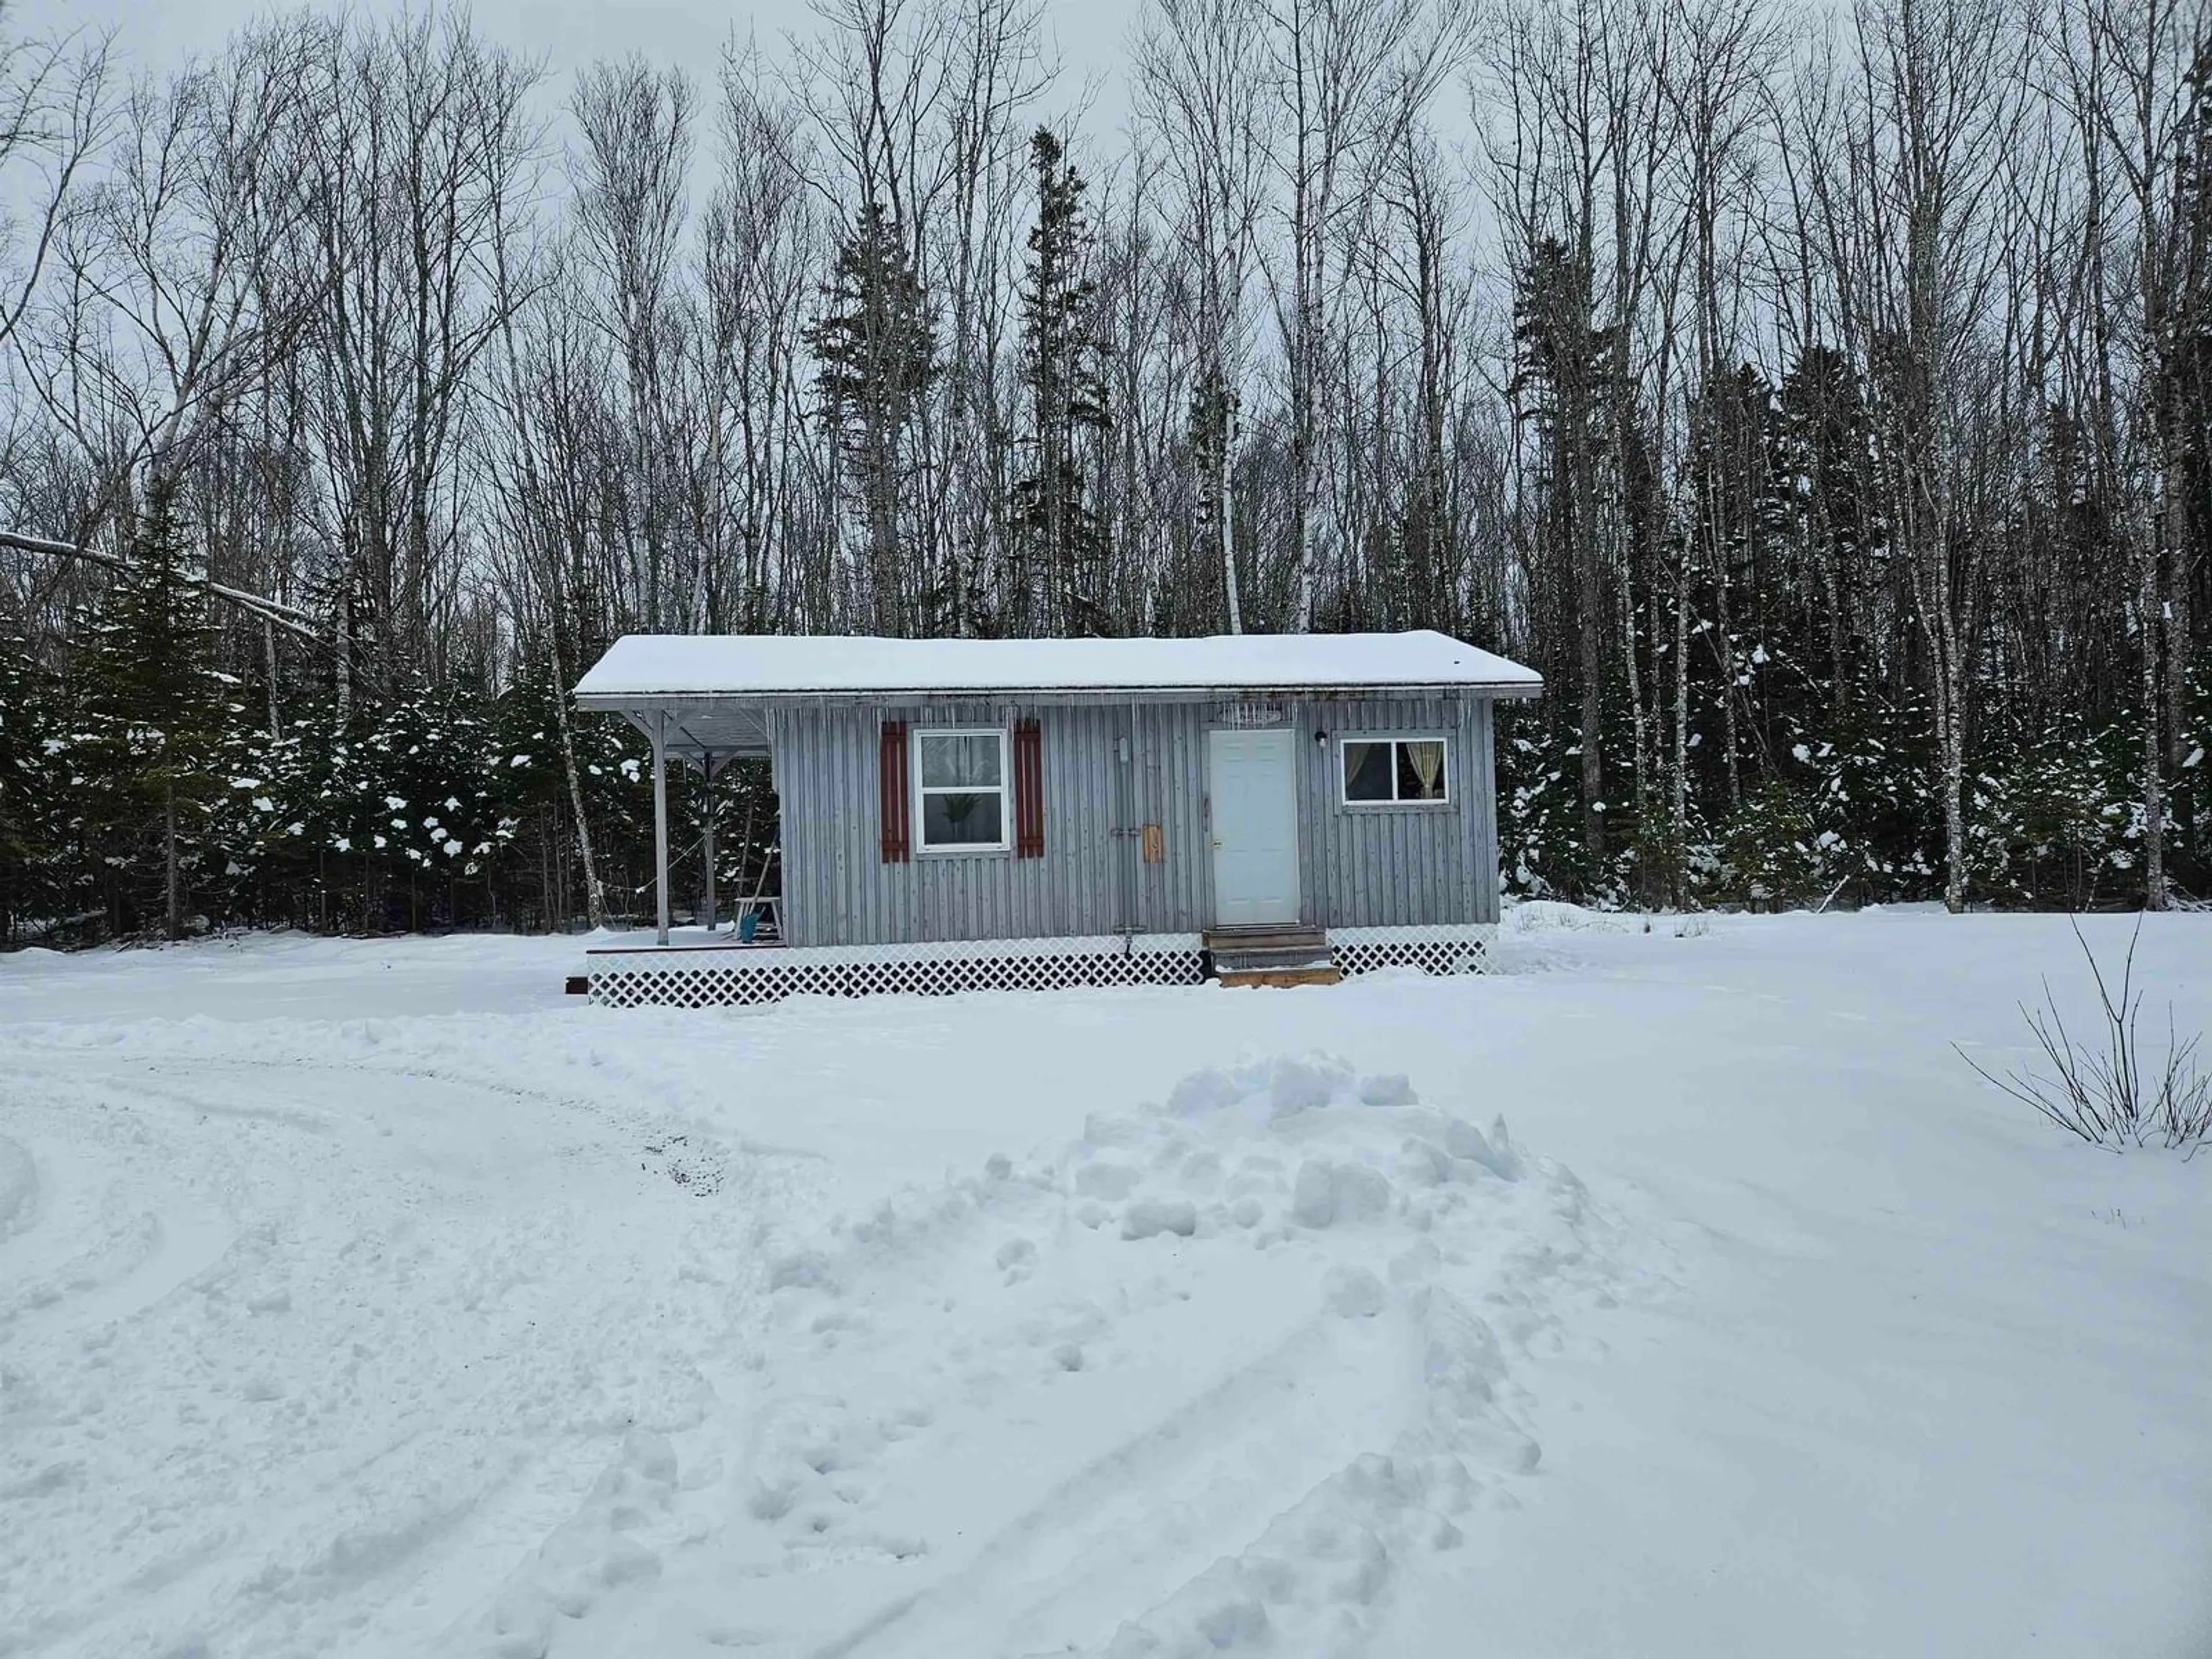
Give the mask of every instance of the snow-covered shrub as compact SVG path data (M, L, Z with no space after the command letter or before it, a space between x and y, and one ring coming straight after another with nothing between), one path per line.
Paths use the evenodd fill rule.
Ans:
M1984 1079L2089 1144L2116 1151L2153 1145L2191 1152L2212 1138L2212 1075L2198 1059L2202 1032L2184 1030L2172 1003L2167 1004L2163 1054L2158 1052L2156 1031L2146 1038L2141 1025L2144 994L2135 985L2135 957L2142 925L2139 918L2115 981L2099 963L2077 926L2074 929L2096 988L2100 1024L2086 1035L2069 1030L2046 981L2042 1009L2020 1005L2043 1061L1998 1076L1960 1048L1959 1054Z
M1941 890L1942 825L1929 738L1930 715L1915 702L1895 704L1870 695L1851 700L1844 719L1795 736L1787 749L1789 775L1802 779L1813 795L1811 811L1833 879L1844 881L1850 899L1862 902L1885 902L1927 898Z
M434 690L418 684L340 726L328 709L312 709L283 736L240 732L225 752L223 771L228 787L220 822L239 914L252 919L371 931L452 926L484 916L490 872L514 834L513 821L501 808L482 699L465 689Z
M1818 823L1812 793L1798 785L1778 780L1760 785L1724 825L1721 845L1721 889L1725 897L1756 908L1783 909L1820 901L1839 880L1837 836Z
M1595 855L1587 830L1588 820L1581 792L1582 744L1573 730L1542 725L1535 714L1512 710L1500 716L1496 752L1499 851L1504 891L1531 897L1567 899L1614 908L1630 898L1638 854L1630 770L1626 757L1606 755L1607 786L1617 797L1602 806L1607 833L1604 857Z
M1499 784L1499 850L1506 890L1537 898L1581 891L1586 875L1575 755L1558 735L1529 720L1502 720L1496 761Z
M2170 848L2171 874L2201 899L2212 898L2212 649L2201 653L2186 677L2182 723L2179 738L2179 765L2170 781L2171 805L2178 831Z
M1999 902L2029 907L2084 909L2119 895L2140 896L2143 821L2138 756L2124 721L2100 732L2074 722L2021 744L1977 771L1968 781L1967 830L1971 878L1977 891Z

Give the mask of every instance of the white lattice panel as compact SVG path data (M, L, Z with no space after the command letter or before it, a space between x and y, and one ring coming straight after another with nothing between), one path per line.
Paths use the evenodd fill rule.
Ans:
M947 943L896 947L848 947L600 953L588 963L592 1000L617 1007L651 1005L695 1008L773 1000L793 995L946 994L980 989L1046 989L1135 984L1196 984L1201 978L1196 936L1153 936L1128 949L1118 939Z
M1115 938L986 942L957 941L899 946L781 947L599 951L588 958L591 999L604 1006L705 1007L770 1001L793 995L946 994L984 989L1041 990L1134 984L1201 983L1200 939L1196 935L1157 935L1139 939L1133 950ZM1347 977L1391 967L1415 967L1434 975L1483 972L1494 928L1474 925L1330 930L1328 939L1334 962Z
M1415 966L1431 975L1482 973L1495 929L1486 926L1474 925L1331 929L1328 937L1334 962L1346 975L1352 976L1384 968Z

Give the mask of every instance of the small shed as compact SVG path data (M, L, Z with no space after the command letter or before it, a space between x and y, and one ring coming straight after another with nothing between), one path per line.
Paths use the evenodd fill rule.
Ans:
M580 708L623 715L653 744L659 923L653 934L594 945L587 979L599 1001L719 1004L793 993L1335 977L1391 964L1452 972L1478 967L1499 914L1492 717L1496 702L1539 694L1535 672L1438 633L1239 636L1185 639L910 640L842 636L625 636L575 688ZM710 901L689 928L672 926L666 795L672 759L706 779L736 756L768 757L780 809L781 891L773 896L774 940L722 922Z

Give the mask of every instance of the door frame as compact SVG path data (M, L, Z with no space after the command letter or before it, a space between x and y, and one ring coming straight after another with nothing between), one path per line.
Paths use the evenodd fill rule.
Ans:
M1289 722L1276 727L1249 727L1218 725L1209 726L1206 732L1205 834L1207 841L1210 927L1218 928L1238 927L1296 927L1303 918L1303 843L1300 823L1297 729ZM1227 736L1279 738L1284 746L1285 772L1289 786L1286 809L1290 845L1290 915L1280 920L1261 922L1231 922L1221 920L1221 884L1218 878L1220 847L1216 837L1216 738Z

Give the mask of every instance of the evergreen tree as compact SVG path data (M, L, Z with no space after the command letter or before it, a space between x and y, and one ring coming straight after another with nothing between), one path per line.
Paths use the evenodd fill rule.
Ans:
M2083 720L2073 720L2012 745L2009 753L1994 757L1976 775L1971 792L1969 836L1975 885L1984 896L2002 903L2085 910L2125 885L2140 860L2140 793L2130 786L2129 739L2124 725L2093 732Z
M310 921L302 902L308 878L295 855L306 830L289 809L301 796L295 781L301 766L302 743L297 732L273 734L264 726L242 719L232 724L219 749L215 773L227 787L212 792L203 832L209 851L203 891L212 908L228 921L268 926Z
M1504 890L1528 896L1565 898L1612 906L1627 899L1635 854L1632 823L1625 826L1632 839L1616 842L1610 858L1601 857L1583 832L1584 805L1570 779L1579 774L1581 751L1573 728L1530 710L1501 711L1496 753L1499 849Z
M490 717L488 769L499 820L513 829L503 852L503 866L516 894L517 919L536 927L562 928L587 914L574 814L560 755L557 699L568 695L551 680L546 652L526 649L520 656L520 672L496 701ZM648 750L641 736L627 723L577 716L571 711L579 787L593 843L617 890L633 890L649 878L653 836ZM671 807L684 799L678 791Z
M388 708L366 744L370 838L383 855L385 908L371 922L415 932L427 926L451 927L479 918L479 886L516 830L496 800L489 729L481 694L466 682L436 690L417 682Z
M214 640L204 592L185 567L173 483L161 477L151 486L128 567L109 588L93 622L81 675L88 741L76 764L88 780L89 829L111 872L110 904L118 931L134 931L154 915L172 940L185 934L191 886L202 861L197 831L221 788L213 767L228 715L228 685L214 669Z
M1602 757L1603 642L1611 628L1604 557L1598 530L1601 465L1608 444L1607 413L1613 346L1612 331L1595 325L1595 289L1589 258L1555 236L1535 241L1516 276L1514 326L1516 368L1509 389L1516 418L1536 432L1539 453L1534 477L1536 554L1530 575L1532 620L1551 648L1538 664L1546 675L1550 719L1575 721L1583 823L1593 863L1605 862L1607 838Z
M1723 827L1720 852L1723 896L1753 909L1784 909L1818 902L1839 881L1837 837L1820 827L1813 799L1800 785L1778 777L1763 782L1751 793Z
M61 842L55 818L64 797L57 765L67 744L56 723L58 690L41 671L21 638L0 636L0 945L16 937L26 922L54 921L63 908L53 864Z
M1087 272L1092 234L1082 206L1085 184L1052 133L1041 128L1030 141L1039 202L1020 298L1023 338L1023 374L1030 402L1030 470L1014 487L1014 516L1031 554L1028 592L1046 600L1037 621L1046 633L1106 634L1117 630L1103 586L1105 550L1103 527L1085 500L1084 439L1102 436L1110 427L1098 343L1094 331L1096 283Z
M1778 386L1774 468L1784 516L1784 534L1796 544L1801 592L1826 633L1823 679L1838 711L1856 700L1873 669L1873 641L1851 631L1869 611L1863 599L1880 575L1882 556L1879 516L1873 504L1869 417L1860 379L1843 352L1817 343L1802 349Z
M820 418L832 434L845 470L846 489L866 529L868 589L864 608L876 632L891 636L908 631L901 520L920 466L910 437L939 368L931 311L900 223L875 200L867 202L838 252L821 312L805 333L819 365L817 380Z
M1740 613L1741 596L1753 592L1769 473L1765 439L1769 389L1757 370L1747 367L1695 390L1688 400L1689 444L1684 477L1696 622L1686 672L1692 691L1709 690L1716 741L1703 744L1694 757L1705 772L1701 793L1718 796L1732 816L1744 807L1746 750L1754 748L1755 669L1765 665L1762 641Z
M1911 698L1896 703L1873 694L1815 732L1795 738L1784 764L1809 775L1816 795L1815 817L1821 831L1835 837L1838 876L1850 875L1852 897L1869 902L1920 899L1934 893L1940 872L1942 823L1933 787L1936 763L1926 707Z

